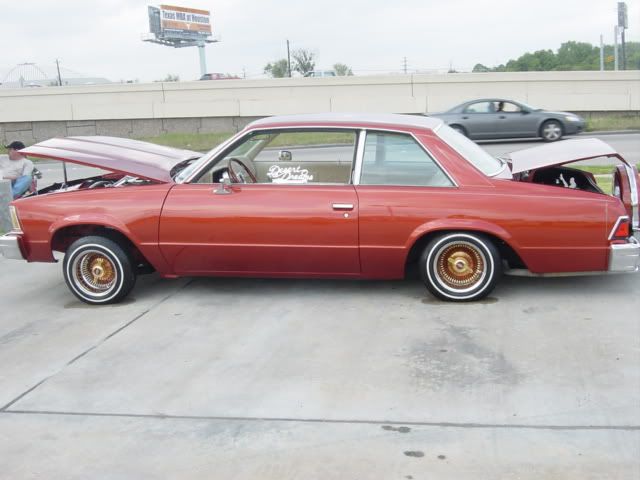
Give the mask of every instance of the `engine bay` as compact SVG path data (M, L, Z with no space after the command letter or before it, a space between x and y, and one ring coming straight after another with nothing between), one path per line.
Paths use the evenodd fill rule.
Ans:
M33 195L52 193L84 190L102 188L115 188L136 185L145 185L154 183L152 181L124 174L116 173L110 173L108 174L63 182L58 182L50 185L37 191Z

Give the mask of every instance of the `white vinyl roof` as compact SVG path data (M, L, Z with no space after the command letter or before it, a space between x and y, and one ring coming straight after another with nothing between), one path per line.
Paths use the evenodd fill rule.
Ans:
M404 127L416 127L425 128L433 130L443 123L442 120L421 115L408 115L381 113L380 114L350 113L318 113L314 114L284 115L268 117L253 122L247 127L249 128L273 126L283 124L289 125L293 123L310 124L315 124L320 125L332 123L351 124L363 124L378 125L382 124L391 125L396 125Z

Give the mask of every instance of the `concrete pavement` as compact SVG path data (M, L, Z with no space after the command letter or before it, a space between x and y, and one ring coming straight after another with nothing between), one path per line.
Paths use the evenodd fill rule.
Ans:
M22 263L0 259L0 303L4 312L0 328L0 478L167 478L280 479L286 478L531 479L640 478L640 275L543 279L505 278L488 300L471 304L447 304L431 298L419 281L387 282L212 279L161 280L155 276L141 277L131 298L120 305L95 308L79 303L64 286L59 265Z

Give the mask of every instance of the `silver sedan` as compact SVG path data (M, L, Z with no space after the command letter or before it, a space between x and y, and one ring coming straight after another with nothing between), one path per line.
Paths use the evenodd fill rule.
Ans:
M525 104L511 100L499 99L479 99L463 103L445 112L429 115L442 119L451 127L472 139L477 140L486 139L540 137L547 141L557 141L564 135L577 134L585 129L585 120L570 112L554 112L535 108Z

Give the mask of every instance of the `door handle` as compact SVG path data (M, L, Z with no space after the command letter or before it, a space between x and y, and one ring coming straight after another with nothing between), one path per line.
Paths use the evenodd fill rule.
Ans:
M466 116L462 116L462 119L467 119L470 117Z
M503 115L499 116L500 119L506 119L507 117Z
M354 205L353 204L341 203L333 203L331 207L335 210L345 211L350 211L354 209Z

